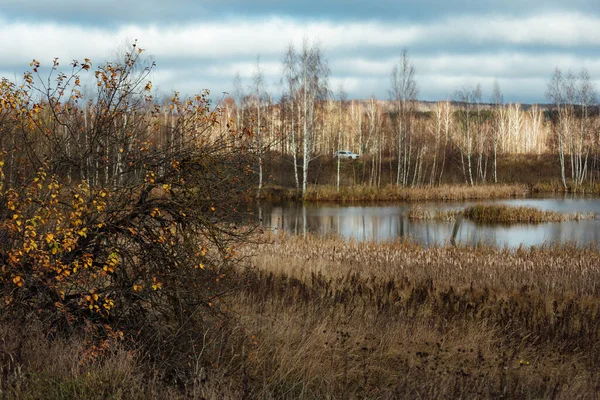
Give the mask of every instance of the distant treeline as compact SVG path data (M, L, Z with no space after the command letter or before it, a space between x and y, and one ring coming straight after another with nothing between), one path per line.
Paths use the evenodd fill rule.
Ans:
M328 69L317 46L306 43L298 53L291 45L284 56L282 80L284 94L277 102L265 92L263 75L258 61L250 89L244 90L238 74L235 79L235 93L220 104L238 129L254 132L261 168L263 151L270 149L291 156L295 174L296 187L304 192L307 177L303 172L315 157L331 155L338 150L352 150L371 162L368 183L373 185L392 184L407 186L437 185L445 182L444 172L449 163L460 168L465 183L472 184L498 182L498 159L508 155L523 154L556 154L556 179L560 179L564 188L597 182L599 175L600 137L597 133L600 123L598 106L592 81L585 68L578 76L570 72L565 75L557 68L549 83L546 97L550 103L539 105L505 104L499 84L495 82L489 101L483 99L481 85L458 88L451 101L427 102L417 100L418 91L413 64L405 51L392 71L389 100L347 100L342 86L335 92L327 86ZM392 163L394 175L382 177L383 165Z

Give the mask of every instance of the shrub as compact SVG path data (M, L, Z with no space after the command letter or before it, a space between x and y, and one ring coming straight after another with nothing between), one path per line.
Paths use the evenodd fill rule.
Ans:
M140 67L141 52L134 43L122 62L98 66L94 75L98 91L87 103L79 90L80 75L91 69L91 61L73 62L71 75L60 73L55 58L46 87L39 73L39 61L32 61L32 71L25 74L25 85L20 88L3 80L1 128L8 138L2 141L4 158L0 166L0 306L4 320L39 319L50 336L82 333L90 340L88 356L97 357L118 340L142 345L150 359L176 381L191 366L187 357L211 324L226 326L219 312L221 295L228 290L229 268L236 260L235 245L249 237L246 208L249 155L244 139L221 124L220 110L211 108L207 93L182 101L176 93L165 107L158 104L151 95L151 83L146 79L153 66Z

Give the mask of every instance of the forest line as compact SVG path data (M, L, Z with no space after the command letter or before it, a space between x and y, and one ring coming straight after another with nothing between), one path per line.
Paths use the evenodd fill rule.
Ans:
M458 169L464 183L469 185L491 183L498 183L498 159L510 155L556 155L556 175L565 190L597 182L600 145L600 120L595 86L587 70L582 69L578 75L569 70L565 75L558 67L549 79L546 96L548 103L528 105L505 103L500 85L495 81L488 100L484 100L481 84L458 87L451 99L434 102L419 102L416 70L405 50L390 75L389 99L348 100L343 87L334 90L328 86L329 70L320 47L306 42L298 52L291 44L283 57L281 84L284 92L278 102L266 92L264 77L258 56L251 84L245 91L239 73L234 80L235 91L220 104L238 129L253 132L258 160L259 190L262 185L262 157L268 149L291 157L296 188L305 194L309 164L317 157L332 156L336 150L348 150L359 154L364 161L370 163L368 177L362 184L378 186L389 184L415 187L457 182L445 180L444 174L449 164ZM391 163L395 172L383 176L384 165ZM338 162L337 185L339 189L339 166Z

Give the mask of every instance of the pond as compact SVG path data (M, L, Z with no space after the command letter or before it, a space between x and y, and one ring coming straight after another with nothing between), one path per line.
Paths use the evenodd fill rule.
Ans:
M465 219L454 221L424 220L412 220L408 218L409 209L417 207L425 211L448 210L460 210L472 204L505 204L513 206L525 206L564 213L580 212L585 213L592 212L600 216L600 199L592 197L556 197L552 198L529 198L477 201L447 202L410 202L367 204L298 203L278 204L260 203L258 213L264 227L276 231L284 230L296 234L310 233L329 234L338 234L348 239L364 241L385 241L400 238L409 238L425 246L444 245L450 243L454 233L456 243L475 245L479 243L512 247L571 242L581 246L592 243L600 244L600 219L534 224L481 224Z

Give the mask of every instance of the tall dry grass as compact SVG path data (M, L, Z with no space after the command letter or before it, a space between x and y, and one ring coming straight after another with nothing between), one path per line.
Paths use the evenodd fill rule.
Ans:
M278 234L253 253L253 268L244 271L245 290L231 299L231 306L239 314L239 322L253 339L248 366L251 396L258 398L594 398L600 393L600 250L593 248L579 249L573 246L510 250L487 247L444 247L425 249L406 241L383 244L348 242L338 238L309 236L304 238Z
M267 234L260 243L240 250L247 264L238 268L232 278L237 284L219 304L227 309L221 324L214 325L186 362L197 363L202 353L211 354L211 364L200 365L189 381L170 382L160 379L161 373L145 354L116 348L102 360L91 361L82 356L86 350L85 341L56 339L50 342L36 324L0 325L0 384L2 398L99 398L292 399L355 398L383 399L400 398L443 398L596 399L600 393L600 251L594 247L579 248L570 245L512 249L467 246L423 248L406 240L388 243L353 242L336 237L276 235Z
M9 322L3 321L0 325L0 399L126 399L177 398L178 392L172 387L166 386L159 381L148 379L139 371L144 367L140 355L117 346L101 360L93 360L86 356L89 345L83 338L60 339L48 340L47 333L43 331L41 325L31 321Z
M364 185L344 186L338 191L336 186L326 185L309 185L304 197L305 201L349 201L398 201L455 200L509 198L522 197L530 192L526 185L480 185L476 186L460 185L447 185L409 188L390 185L379 187ZM298 193L294 190L289 189L285 190L273 190L265 195L274 200L292 200L298 198Z
M477 204L464 209L461 213L465 217L477 222L488 223L528 223L557 222L575 220L594 219L596 214L592 213L562 213L542 210L532 207L518 207L503 205L493 205Z
M540 210L534 207L512 206L500 204L478 204L467 207L462 210L427 210L417 207L410 209L408 218L414 220L443 220L448 221L455 220L459 215L479 223L502 223L506 224L517 223L533 223L556 222L593 219L597 216L593 213L582 213L578 212L570 213L561 213L553 211Z

